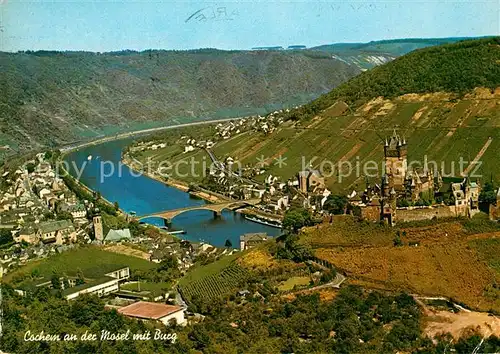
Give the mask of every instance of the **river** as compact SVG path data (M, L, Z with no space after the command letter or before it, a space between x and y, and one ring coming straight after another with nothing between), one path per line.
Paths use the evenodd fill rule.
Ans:
M81 171L80 181L93 190L100 192L103 197L112 202L118 202L121 209L127 212L135 211L139 216L155 212L198 205L206 203L205 201L193 197L189 194L142 175L138 176L126 166L121 163L121 151L133 140L132 138L107 142L97 145L88 146L68 154L65 159L70 165L70 172L73 176L78 177L74 165ZM197 210L180 214L172 220L172 229L185 230L187 234L179 235L182 239L198 242L203 241L218 247L224 246L226 239L229 239L235 248L239 248L239 236L245 233L258 232L265 232L269 235L276 236L280 234L279 229L256 223L246 220L241 214L229 211L223 211L221 218L214 219L212 211ZM158 226L163 225L163 219L153 218L144 221ZM93 156L91 160L86 159L89 155ZM113 168L115 173L109 173Z

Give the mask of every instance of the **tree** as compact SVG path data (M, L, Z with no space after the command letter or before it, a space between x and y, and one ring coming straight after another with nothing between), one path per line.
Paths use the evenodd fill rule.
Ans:
M397 200L397 207L409 207L410 205L410 204L406 198L400 198L398 199Z
M233 246L232 243L229 239L226 239L225 243L225 247L230 248L234 247Z
M395 237L393 241L394 246L402 246L403 244L403 243L400 236L400 232L398 231L397 230Z
M36 167L34 163L28 163L26 166L27 172L30 174L34 172L35 171L35 167Z
M44 213L43 218L46 220L53 220L55 217L54 213L49 211L48 211Z
M332 214L338 215L340 214L344 214L347 206L348 204L348 200L346 196L340 195L329 195L322 208Z
M85 279L82 271L80 270L82 269L78 269L77 274L76 285L81 285L85 283Z
M62 212L59 212L57 215L56 219L59 220L69 220L73 221L73 217L71 213L66 211Z
M167 255L160 263L158 269L158 271L165 271L173 269L177 269L178 265L178 261L176 257L173 255Z
M8 244L9 243L13 241L13 237L11 231L8 229L0 229L0 245Z
M60 276L55 272L53 272L53 274L51 278L51 284L53 289L61 289L61 285Z
M485 203L491 204L495 204L496 202L496 189L493 183L491 182L486 182L480 193L479 197L479 201Z
M312 225L312 217L309 211L303 208L298 209L292 209L286 212L283 221L282 225L283 229L287 231L292 233L296 233L303 227Z
M117 212L119 209L119 204L116 200L114 203L114 207Z

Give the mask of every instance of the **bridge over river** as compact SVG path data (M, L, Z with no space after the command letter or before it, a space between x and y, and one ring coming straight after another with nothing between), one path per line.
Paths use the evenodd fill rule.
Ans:
M235 201L231 201L219 203L201 205L169 210L157 212L145 215L137 216L130 216L131 219L135 220L140 221L147 218L160 218L164 219L167 224L171 223L172 219L181 214L184 213L195 210L208 210L213 211L215 217L220 217L222 212L224 209L231 210L235 210L247 206L257 205L260 201L260 199L249 199L247 200Z

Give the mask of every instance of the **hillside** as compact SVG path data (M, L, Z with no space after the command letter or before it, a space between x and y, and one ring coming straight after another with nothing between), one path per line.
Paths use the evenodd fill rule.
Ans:
M317 100L291 113L291 119L269 135L256 132L244 132L216 144L212 151L220 158L230 156L244 165L249 164L255 165L263 155L267 164L265 175L279 176L283 179L292 178L302 167L302 156L308 162L314 158L312 166L322 169L329 187L337 192L364 187L365 179L363 172L347 175L346 171L339 172L339 163L364 164L371 160L377 162L379 173L382 169L384 138L390 135L395 127L407 138L409 160L437 162L439 170L444 165L446 175L460 176L460 158L465 159L464 167L476 158L482 163L475 172L488 181L491 177L500 181L500 166L497 159L500 154L500 90L490 90L500 86L500 47L497 43L498 39L482 39L420 50L362 74ZM200 150L178 155L173 159L192 158L202 160L206 154ZM172 161L172 155L159 150L152 155L157 162L166 157ZM277 166L274 159L280 155L286 158L286 165ZM350 107L345 106L340 100L350 103ZM331 162L321 165L322 160Z
M311 48L323 51L335 53L345 53L351 51L358 51L368 53L381 53L390 55L397 57L404 55L412 51L428 47L452 43L473 38L461 37L451 37L447 38L409 38L373 41L366 43L339 43L323 45Z
M34 147L47 144L51 145L128 130L147 128L178 121L187 122L191 120L261 113L283 106L303 104L359 73L359 68L334 59L324 53L304 51L223 51L206 49L186 52L160 51L99 53L77 52L44 52L0 53L0 105L0 145L9 144L13 149Z
M386 63L411 50L458 39L384 40L367 43L344 43L322 46L304 50L275 50L223 51L212 49L184 51L126 51L105 53L40 51L36 52L0 53L0 105L0 147L5 146L16 151L46 145L54 145L132 130L150 128L167 124L210 118L231 117L260 113L307 103L365 70Z
M448 92L461 93L467 92L477 87L495 88L499 86L500 80L500 36L475 40L467 40L456 43L448 44L420 49L403 56L387 64L365 72L335 89L304 106L297 112L297 116L304 115L309 117L332 105L336 101L341 99L351 104L362 102L380 96L391 98L410 93Z
M444 166L446 175L458 176L460 172L460 157L469 162L478 156L482 163L475 173L483 176L483 180L500 180L500 166L497 159L500 154L500 89L491 94L490 89L478 89L463 97L450 93L422 94L408 94L391 99L375 98L350 111L336 104L308 122L287 122L270 135L257 132L245 132L219 142L212 149L221 160L229 156L245 165L255 165L263 155L266 165L266 174L257 177L262 179L270 174L286 179L291 178L302 168L302 157L304 157L306 166L311 159L313 166L322 170L329 188L336 192L349 192L354 188L365 188L364 170L350 174L346 171L339 172L339 164L356 166L357 161L362 166L371 161L377 162L378 177L381 177L384 138L392 134L394 127L408 140L408 160L423 162L426 156L429 163L435 161L439 169ZM175 161L193 158L201 163L207 154L201 150L185 153L180 149L162 149L144 154L144 159L152 157L153 161ZM287 165L278 166L275 160L281 154ZM380 178L373 178L372 182L379 182Z
M362 70L366 70L371 68L375 65L380 65L389 62L389 58L396 58L418 49L458 42L470 38L454 37L449 38L421 38L399 39L372 41L368 43L340 43L317 46L310 49L332 53L333 57L343 61L357 66Z
M328 260L348 275L349 282L371 288L397 289L428 296L444 296L476 309L500 311L499 291L497 285L500 275L498 256L500 249L500 228L494 224L489 225L491 233L476 233L478 226L486 226L479 220L452 220L445 222L410 226L402 224L395 228L380 225L359 223L347 216L338 218L334 224L324 224L317 228L306 229L302 234L301 242L310 244L318 258ZM402 233L402 246L394 246L393 239L397 232Z

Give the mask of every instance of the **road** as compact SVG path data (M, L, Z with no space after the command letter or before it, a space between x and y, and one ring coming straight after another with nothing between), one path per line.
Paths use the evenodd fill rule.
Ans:
M107 136L90 141L82 143L77 143L73 145L61 147L60 150L65 153L82 148L87 146L94 145L102 143L109 141L118 140L138 135L154 133L159 131L179 128L200 125L217 123L236 119L240 119L241 117L228 118L213 120L201 121L189 123L147 129L134 131L115 135L113 136Z

